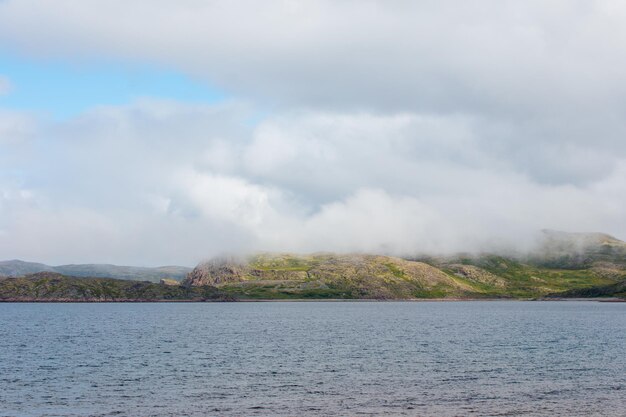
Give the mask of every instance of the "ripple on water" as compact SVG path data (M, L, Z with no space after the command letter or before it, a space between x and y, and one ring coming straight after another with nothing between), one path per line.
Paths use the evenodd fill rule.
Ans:
M626 304L581 302L310 303L154 304L0 304L0 416L46 416L299 415L495 415L626 416L626 331Z

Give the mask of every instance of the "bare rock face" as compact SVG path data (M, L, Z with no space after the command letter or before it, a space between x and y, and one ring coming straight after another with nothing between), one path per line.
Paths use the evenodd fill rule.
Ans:
M504 288L506 285L506 280L483 269L472 265L456 264L452 264L447 267L458 276L480 284L488 284L500 288Z
M277 270L269 270L249 269L249 275L251 279L262 280L305 280L308 276L306 271Z
M243 281L247 273L247 268L246 263L239 259L232 257L220 257L200 264L193 269L187 276L187 278L183 281L183 285L188 286L203 286L208 285L212 286L228 282L236 282Z

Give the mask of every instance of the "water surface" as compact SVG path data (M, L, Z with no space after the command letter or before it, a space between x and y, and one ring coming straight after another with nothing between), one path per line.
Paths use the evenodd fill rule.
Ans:
M282 302L276 303L0 304L0 416L82 416L377 415L442 416L467 415L626 416L626 303L566 302Z

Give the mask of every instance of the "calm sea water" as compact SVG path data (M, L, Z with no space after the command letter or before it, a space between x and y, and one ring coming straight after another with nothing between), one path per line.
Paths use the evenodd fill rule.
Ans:
M88 416L371 415L449 416L466 415L626 416L626 303L568 302L283 302L279 303L117 304L0 304L0 416Z

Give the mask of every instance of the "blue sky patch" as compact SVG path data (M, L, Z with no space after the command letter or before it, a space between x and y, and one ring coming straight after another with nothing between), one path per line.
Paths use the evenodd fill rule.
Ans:
M198 103L215 103L226 99L226 94L218 90L178 72L152 66L145 66L118 64L77 65L56 61L32 60L23 58L0 50L0 76L6 77L12 86L8 94L0 95L0 107L16 110L34 111L47 113L57 119L65 119L76 115L89 108L100 105L121 105L142 97L150 97Z

